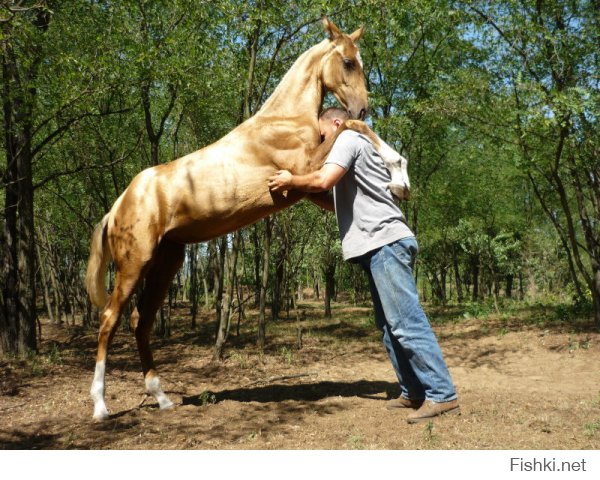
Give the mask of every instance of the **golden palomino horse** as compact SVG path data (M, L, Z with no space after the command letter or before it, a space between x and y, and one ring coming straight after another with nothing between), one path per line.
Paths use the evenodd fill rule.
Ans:
M185 244L206 241L236 230L293 204L306 195L292 191L286 196L270 194L267 184L268 177L283 169L299 174L316 170L321 166L335 139L320 143L318 114L327 91L331 92L353 118L363 118L367 108L367 92L362 64L356 43L363 34L362 27L348 36L326 18L322 20L329 37L300 56L259 111L217 142L172 162L146 169L136 176L93 232L85 285L92 301L101 311L95 373L90 392L94 403L94 418L101 421L109 416L104 398L107 351L124 309L136 287L144 282L137 306L131 317L141 361L147 393L155 397L162 410L173 405L161 388L149 343L152 324L175 274L183 263ZM114 287L110 295L106 293L105 281L107 266L112 257L116 268ZM361 121L349 121L345 128L357 129L370 136L378 147L383 144ZM384 145L389 150L386 158L393 163L402 157Z

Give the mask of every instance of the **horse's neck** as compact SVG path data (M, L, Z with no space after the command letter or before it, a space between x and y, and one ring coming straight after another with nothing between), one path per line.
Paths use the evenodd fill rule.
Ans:
M328 50L329 41L325 40L307 51L298 58L271 95L255 116L269 116L292 117L307 115L317 117L323 101L323 87L321 82L319 69L321 60Z

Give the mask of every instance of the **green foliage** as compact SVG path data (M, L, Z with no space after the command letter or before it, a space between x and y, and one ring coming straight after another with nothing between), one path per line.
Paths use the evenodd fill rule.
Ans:
M198 396L199 405L202 406L215 404L217 400L215 394L207 390L205 390Z
M353 2L295 2L213 0L199 4L190 0L75 1L38 3L52 13L48 31L40 32L31 21L36 9L10 14L1 6L0 46L11 47L23 73L40 57L37 77L21 73L31 114L36 231L45 268L56 276L50 288L53 308L61 309L68 298L80 316L88 311L82 284L91 230L138 172L150 165L150 132L159 133L159 162L166 162L209 144L226 134L248 113L256 112L300 53L325 37L318 20L324 12L347 31L366 26L360 46L370 93L371 123L380 136L408 158L413 197L400 205L420 242L417 278L426 300L463 303L467 317L485 318L499 307L509 309L502 296L558 304L556 318L563 321L590 315L599 307L593 279L600 261L600 235L598 186L599 98L597 63L597 21L594 2L541 2L527 6L515 0L465 2L441 0L390 2L376 0ZM276 300L286 312L299 289L325 289L325 277L335 276L335 294L358 304L369 300L368 285L361 269L343 262L335 219L305 201L273 217L268 302ZM261 222L241 231L243 248L238 264L242 300L247 302L257 287L256 272L261 270L266 226ZM215 280L210 249L203 247L197 253L210 291ZM0 177L5 188L6 148L4 135L0 139ZM149 108L144 110L143 91L148 93ZM183 274L189 276L188 261Z

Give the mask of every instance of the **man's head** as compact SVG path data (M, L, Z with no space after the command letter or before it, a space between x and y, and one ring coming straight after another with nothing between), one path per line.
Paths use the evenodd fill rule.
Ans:
M331 107L322 111L319 117L319 122L320 132L322 140L326 139L336 131L342 123L350 118L349 114L343 109L335 107Z

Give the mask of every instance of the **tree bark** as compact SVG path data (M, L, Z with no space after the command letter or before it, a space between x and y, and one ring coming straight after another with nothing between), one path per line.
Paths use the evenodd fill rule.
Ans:
M271 237L272 223L270 217L267 217L264 222L265 224L265 228L263 244L263 266L260 290L259 315L257 337L257 346L263 351L266 341L266 301L268 282Z

